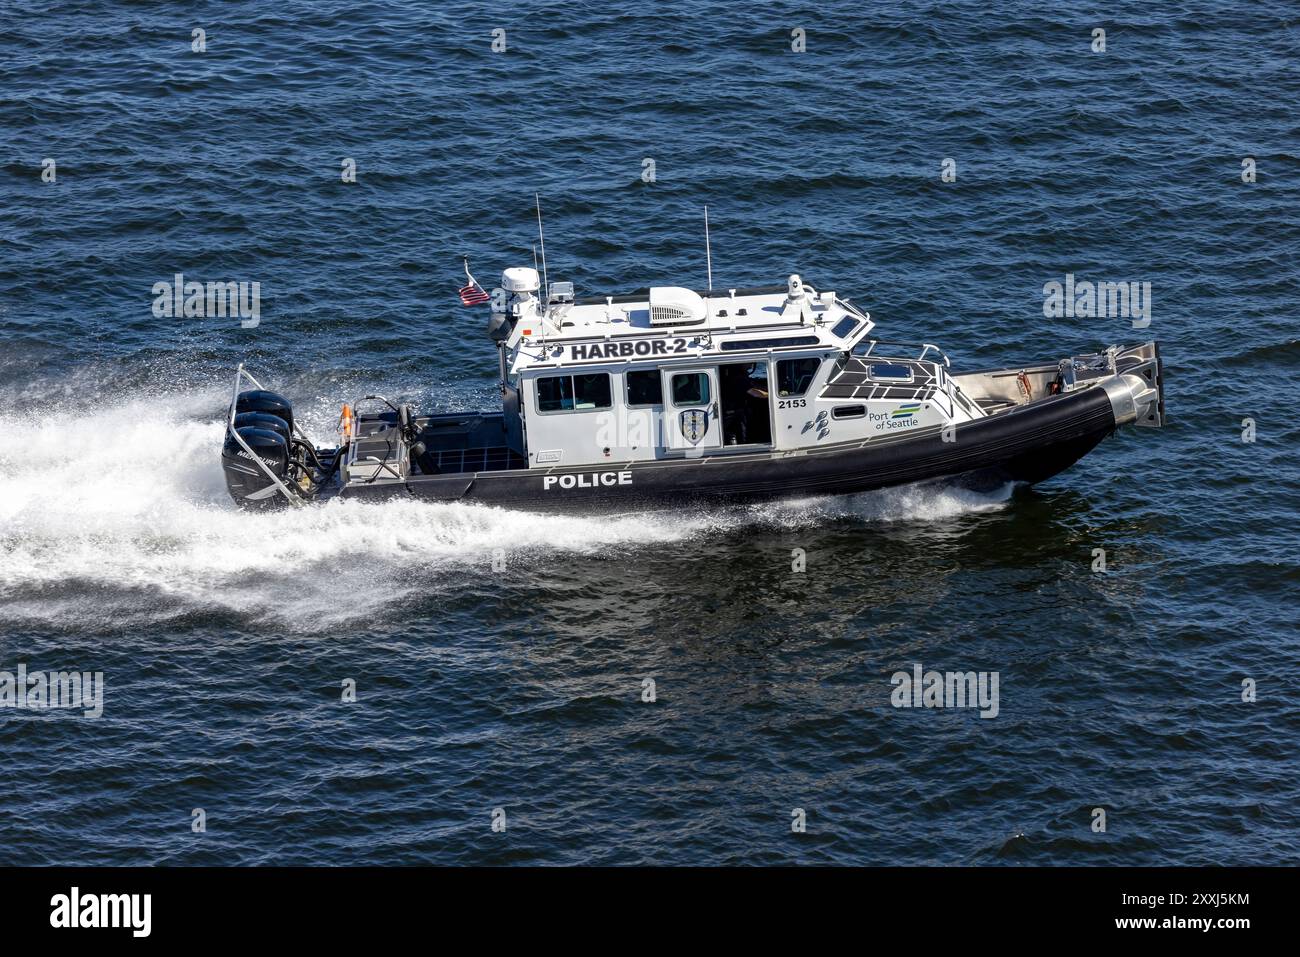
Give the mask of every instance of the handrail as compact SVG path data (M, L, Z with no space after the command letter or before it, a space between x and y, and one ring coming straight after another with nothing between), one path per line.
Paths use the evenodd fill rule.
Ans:
M860 319L867 322L872 322L869 312L865 312L861 310L846 297L844 298L836 296L835 301L843 308Z
M932 349L941 358L945 368L950 368L951 364L946 354L937 346L931 343L878 339L871 339L869 348L860 356L864 358L871 355L877 345L921 347L922 351L914 361L923 361Z
M923 360L930 350L933 350L942 358L945 368L950 368L950 363L948 358L944 352L935 345L927 343L921 343L924 347L922 352L917 361Z

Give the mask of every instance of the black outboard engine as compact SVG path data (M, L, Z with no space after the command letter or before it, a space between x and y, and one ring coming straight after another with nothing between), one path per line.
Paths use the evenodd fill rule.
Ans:
M235 416L233 425L236 430L247 427L264 429L275 432L283 437L287 445L292 445L292 439L291 426L280 416L266 413L254 412L241 412Z
M275 483L237 440L234 433L228 433L222 452L222 462L228 491L241 507L265 508L286 505L288 501ZM253 427L245 427L237 430L237 434L249 447L254 455L282 482L286 483L289 459L289 447L283 436L275 431Z
M291 435L293 428L293 413L291 403L282 395L266 390L253 390L240 393L237 398L235 410L236 414L245 413L257 413L273 415L282 419L287 425Z
M261 508L280 507L290 503L274 480L267 473L267 469L295 494L297 490L290 474L291 452L293 445L293 412L290 402L279 394L265 390L241 392L236 399L233 432L228 430L222 452L223 469L229 493L240 507Z

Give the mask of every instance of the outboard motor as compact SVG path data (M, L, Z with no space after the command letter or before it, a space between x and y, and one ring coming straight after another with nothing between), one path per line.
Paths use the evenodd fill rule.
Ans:
M293 414L291 402L282 395L266 390L243 391L238 395L235 408L236 414L252 412L273 415L282 419L287 424L291 437L293 428Z
M228 491L240 507L266 508L286 505L288 501L268 474L249 454L236 438L236 433L277 478L284 482L288 473L289 445L281 431L253 426L243 426L232 433L228 432L222 451L222 462Z
M255 428L264 429L275 432L283 437L287 445L292 446L292 440L291 425L280 416L268 413L256 412L240 412L234 417L233 426L236 430L244 428Z

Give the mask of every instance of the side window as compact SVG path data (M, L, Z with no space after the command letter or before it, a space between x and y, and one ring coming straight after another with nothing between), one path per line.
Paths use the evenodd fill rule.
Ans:
M710 401L710 391L707 373L684 373L672 376L671 387L673 405L682 406L704 405Z
M808 390L817 372L821 360L814 358L780 360L777 364L777 379L779 395L785 397L802 396Z
M628 406L651 405L662 404L662 381L660 372L656 370L637 370L626 373L627 402Z
M581 410L607 408L611 407L611 392L609 376L606 372L582 375L575 375L573 387L575 402L575 408Z
M544 377L537 379L537 409L541 413L567 411L611 408L611 389L608 373L594 373L585 375Z
M843 339L849 338L856 330L859 324L858 320L852 317L845 317L838 322L832 329L832 334L837 337Z
M572 379L568 376L544 377L536 379L537 401L538 412L552 412L569 410L573 409Z

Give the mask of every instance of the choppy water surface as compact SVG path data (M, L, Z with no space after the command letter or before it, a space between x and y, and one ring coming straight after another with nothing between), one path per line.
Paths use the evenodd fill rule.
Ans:
M769 7L698 3L663 9L617 0L588 10L571 4L65 4L16 10L0 29L0 667L104 672L104 717L0 710L0 838L30 863L1283 863L1296 859L1299 437L1290 395L1297 376L1298 18L1191 3L1047 12L1039 4ZM963 368L1050 358L1155 336L1165 349L1170 427L1112 438L1073 470L1038 489L978 494L921 488L752 508L575 519L454 505L336 503L294 514L240 515L226 500L217 456L231 369L242 359L291 396L311 429L327 433L339 400L374 389L446 410L491 403L495 358L478 313L458 306L459 253L469 253L481 280L532 259L534 191L544 197L549 272L593 293L704 280L701 207L710 205L716 285L773 284L793 270L871 310L882 335L939 342ZM1135 332L1124 319L1043 318L1042 285L1065 277L1152 283L1152 328ZM153 317L151 287L175 275L262 283L262 323ZM891 674L923 667L1000 674L999 715L891 707ZM790 52L792 28L806 29L808 52ZM805 809L807 834L791 834L791 809ZM356 160L357 183L340 182L342 159ZM207 833L191 833L192 809L207 811ZM1095 26L1107 29L1107 52L1090 51ZM1257 160L1257 182L1242 183L1242 158ZM957 182L940 182L943 159L957 160ZM356 681L358 702L339 702L343 680ZM206 29L207 52L191 52L193 28Z

